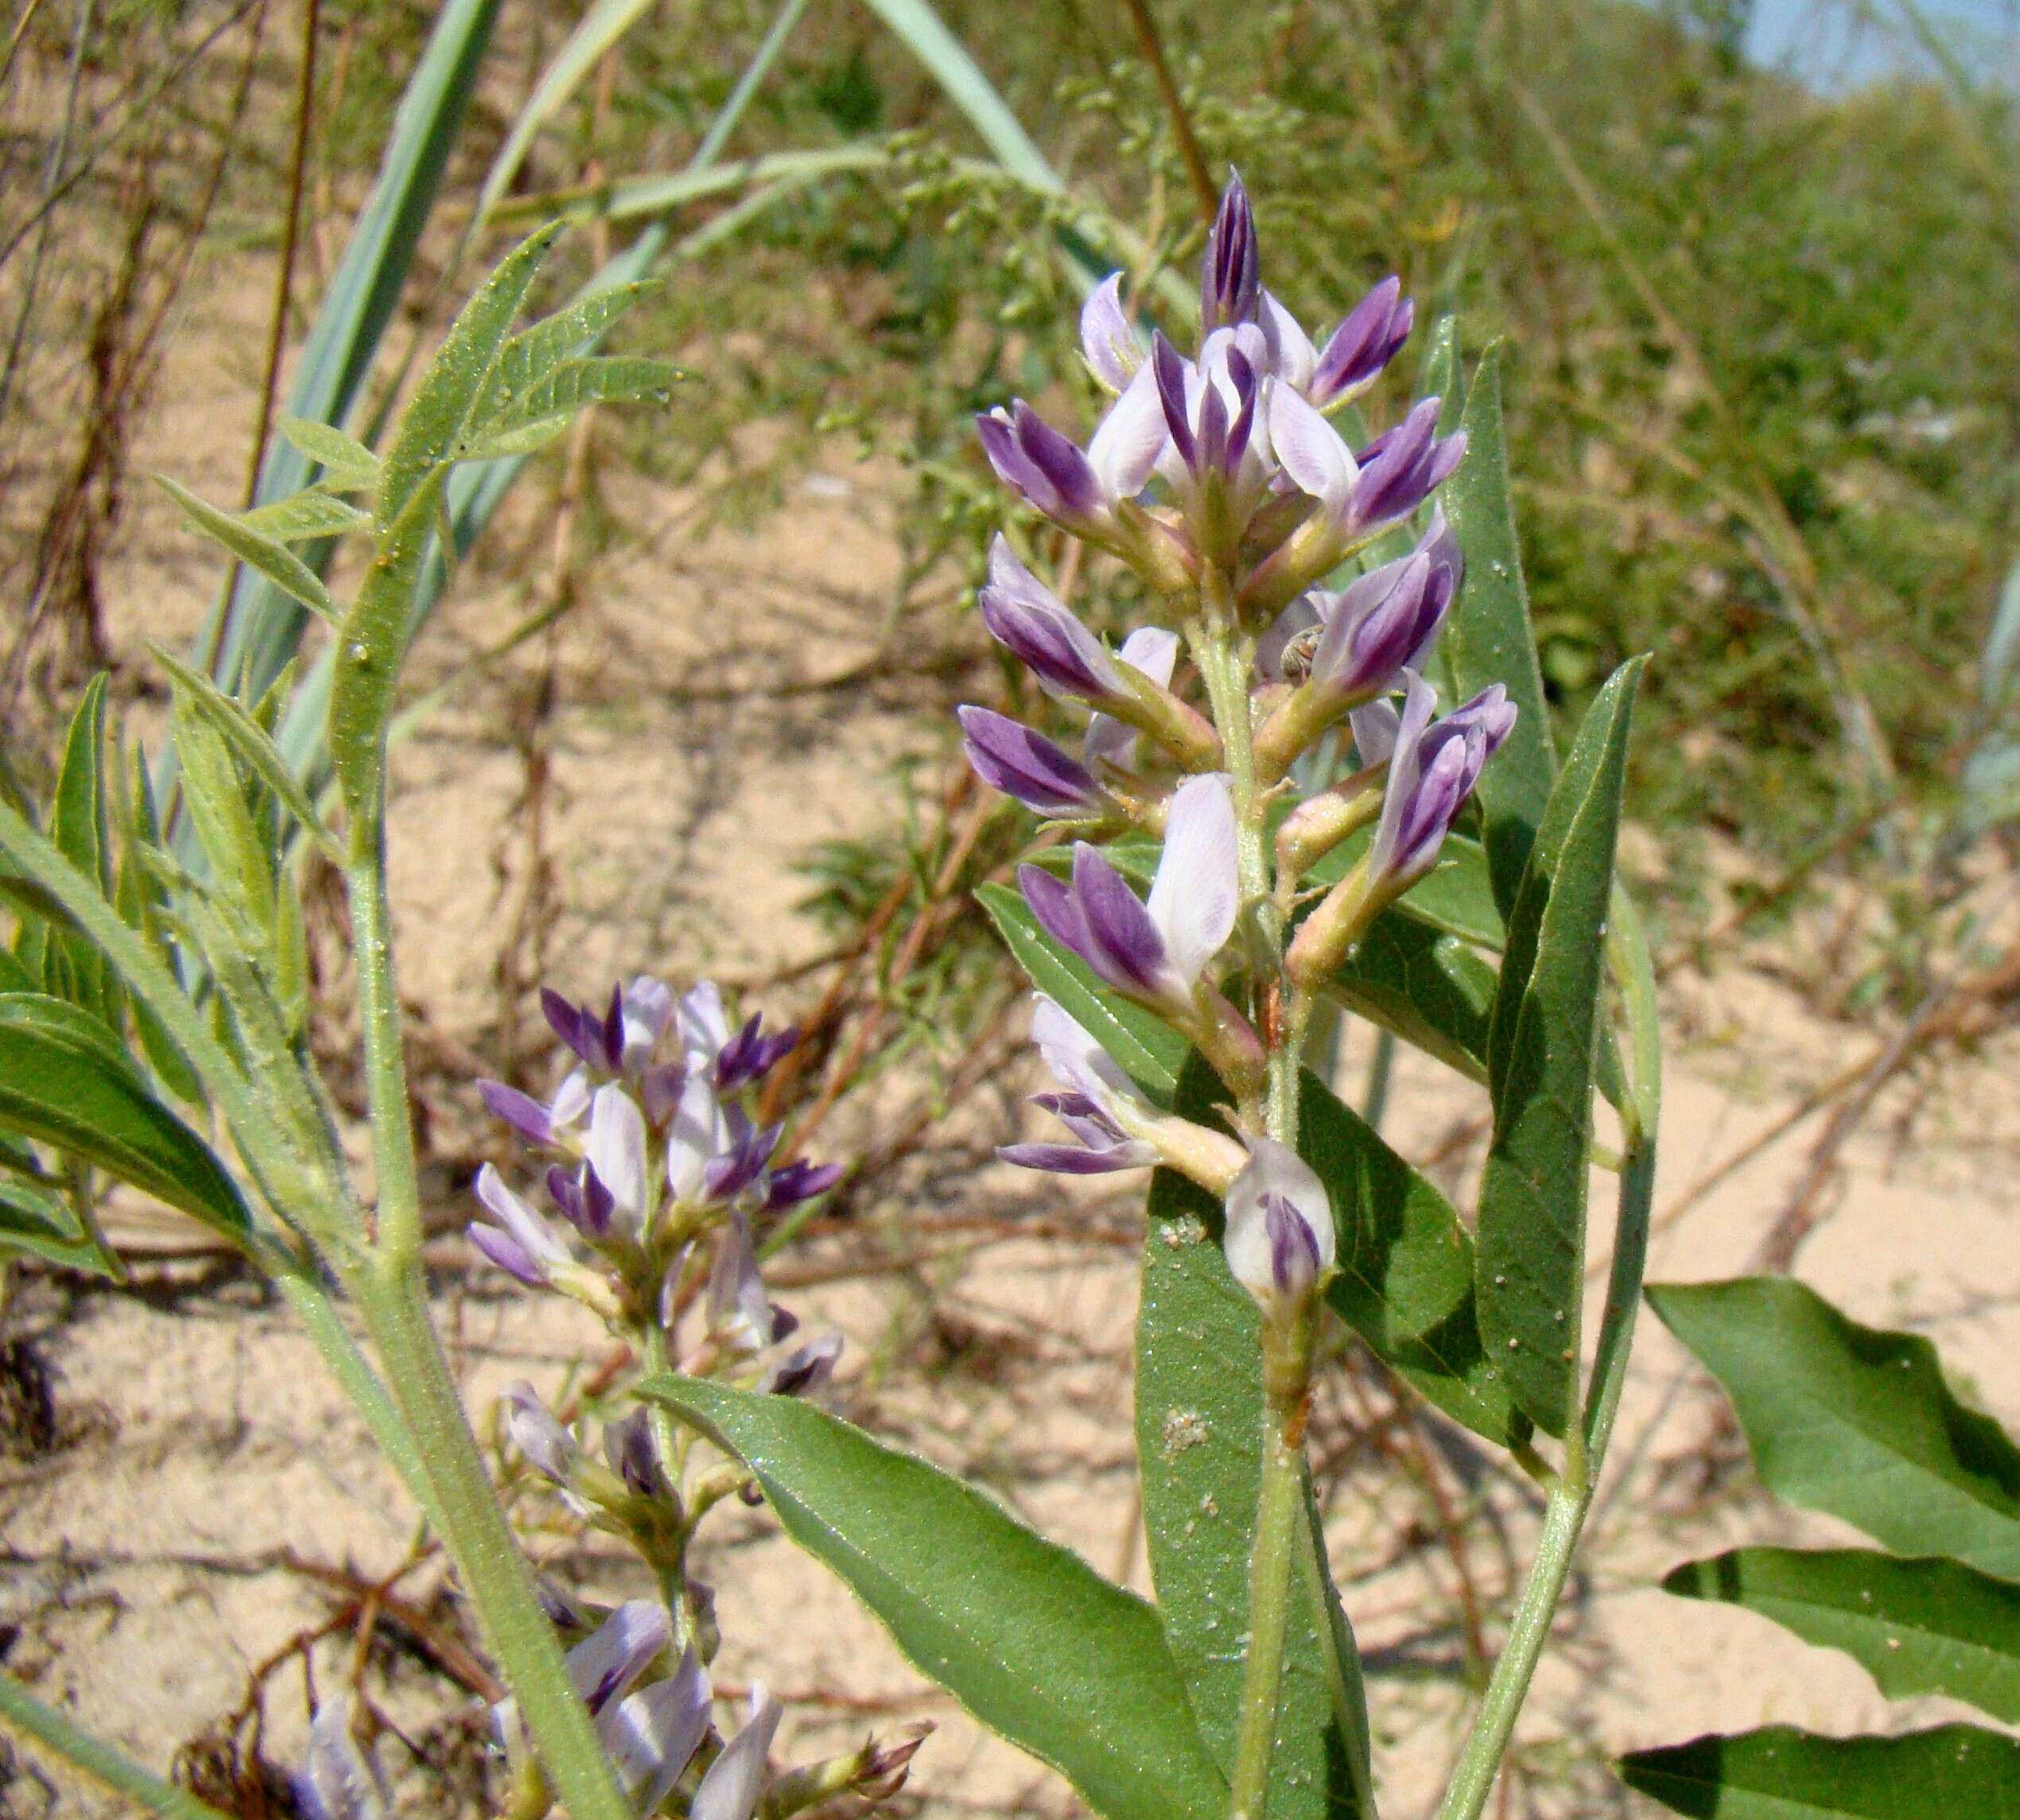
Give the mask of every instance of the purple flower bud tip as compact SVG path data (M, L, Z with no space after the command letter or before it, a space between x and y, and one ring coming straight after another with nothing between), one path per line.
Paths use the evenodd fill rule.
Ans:
M1109 804L1105 794L1087 770L1052 742L1008 717L980 707L964 706L958 710L969 763L985 782L1048 818L1083 821L1104 813Z
M1210 234L1202 269L1202 334L1219 327L1254 320L1260 295L1259 254L1252 207L1238 175L1232 177L1222 197Z
M474 1223L466 1229L471 1244L491 1262L528 1287L545 1287L548 1279L528 1252L516 1241L496 1228L481 1223Z
M1116 694L1122 686L1113 662L1100 642L1016 558L1000 535L993 546L990 560L991 581L978 592L977 606L990 634L1031 671L1043 685L1055 693L1088 700L1103 700Z
M656 1449L647 1411L639 1407L620 1421L608 1424L604 1430L604 1446L607 1463L635 1495L647 1498L658 1496L660 1488Z
M831 1331L818 1335L794 1350L769 1373L764 1387L772 1394L791 1397L800 1395L825 1382L833 1373L845 1346L841 1333Z
M1400 297L1400 279L1392 276L1377 285L1346 318L1327 341L1316 363L1311 388L1312 402L1323 406L1355 394L1372 382L1405 343L1413 325L1414 302Z
M817 1164L797 1160L771 1170L767 1178L764 1209L775 1213L825 1194L841 1181L846 1170L839 1162Z

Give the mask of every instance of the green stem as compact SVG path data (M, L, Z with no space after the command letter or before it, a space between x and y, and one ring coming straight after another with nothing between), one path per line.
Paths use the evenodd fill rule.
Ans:
M118 1751L39 1700L14 1677L0 1672L0 1722L37 1742L81 1772L138 1808L173 1820L226 1820L219 1810L130 1760Z
M474 1603L489 1643L532 1734L545 1770L574 1820L633 1820L587 1711L571 1686L556 1633L538 1600L531 1571L497 1499L429 1314L421 1259L421 1221L385 880L383 814L379 804L355 819L348 881L379 1197L375 1236L367 1261L352 1274L351 1287L434 1494L429 1511Z
M596 1737L593 1723L569 1681L560 1643L537 1594L531 1570L497 1499L432 1325L418 1267L380 1258L359 1273L352 1287L402 1414L415 1439L433 1490L433 1516L482 1624L488 1643L513 1692L554 1788L575 1820L634 1820Z
M1320 1624L1327 1632L1320 1648L1334 1721L1346 1747L1358 1820L1376 1820L1377 1809L1372 1779L1365 1695L1357 1647L1331 1583L1322 1530L1311 1496L1308 1474L1301 1508L1298 1553L1312 1611L1323 1616Z
M1230 1786L1229 1820L1261 1820L1266 1806L1276 1736L1300 1509L1303 1500L1303 1388L1292 1398L1274 1388L1266 1399L1261 1486L1249 1583L1249 1639L1244 1669L1234 1769ZM1305 1345L1306 1371L1297 1376L1308 1378L1309 1343Z
M1511 1622L1509 1631L1455 1769L1436 1820L1478 1820L1486 1805L1548 1635L1590 1503L1591 1489L1581 1439L1574 1434L1560 1481L1549 1496L1536 1551Z

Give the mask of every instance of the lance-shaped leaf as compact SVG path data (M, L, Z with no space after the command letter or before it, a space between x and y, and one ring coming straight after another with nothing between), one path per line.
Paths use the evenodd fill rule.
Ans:
M28 1182L0 1175L0 1259L12 1255L30 1255L66 1268L117 1279L118 1265L84 1228L59 1196Z
M338 536L371 526L370 514L331 493L314 491L300 493L239 515L237 522L243 528L284 543Z
M421 484L445 462L473 423L512 326L559 228L550 226L534 234L508 255L460 312L416 387L386 459L374 511L383 535L398 522Z
M1035 987L1060 1004L1145 1092L1162 1106L1168 1106L1188 1050L1183 1038L1150 1013L1106 989L1079 958L1065 951L1040 929L1021 895L1006 886L986 884L976 894L1014 957Z
M1785 1279L1747 1279L1706 1284L1651 1286L1646 1294L1660 1317L1720 1382L1732 1400L1764 1484L1786 1502L1836 1516L1902 1554L1943 1554L1999 1577L2020 1580L2020 1450L1995 1422L1960 1403L1944 1380L1936 1350L1925 1337L1861 1326L1801 1284Z
M1498 976L1493 968L1463 941L1413 918L1400 905L1382 911L1327 985L1327 993L1348 1007L1469 1077L1483 1083L1486 1078L1487 1042Z
M1337 1221L1336 1259L1339 1271L1327 1290L1327 1301L1381 1359L1443 1412L1483 1438L1505 1446L1529 1438L1529 1421L1513 1406L1504 1373L1482 1344L1474 1300L1474 1245L1445 1196L1386 1145L1374 1129L1307 1073L1301 1097L1300 1148L1328 1188Z
M326 619L335 619L335 609L325 585L311 567L278 537L251 526L243 518L209 505L166 475L157 475L157 482L176 502L196 529L214 541L289 597Z
M112 879L104 770L106 678L102 673L88 681L69 724L50 817L50 837L66 858L109 898ZM43 948L42 974L48 989L111 1024L122 1016L121 998L114 977L94 947L84 939L56 933L52 929Z
M1254 1299L1231 1277L1222 1248L1223 1211L1218 1200L1171 1170L1159 1170L1150 1188L1136 1341L1136 1430L1145 1532L1160 1615L1202 1734L1225 1771L1233 1766L1248 1620L1249 1564L1257 1511L1264 1404L1258 1313ZM1354 1757L1367 1751L1358 1663L1343 1660L1340 1678L1350 1691L1345 1723L1335 1710L1332 1624L1303 1574L1295 1576L1267 1811L1281 1819L1357 1814ZM1179 1082L1175 1110L1203 1123L1218 1123L1214 1104L1226 1096L1210 1069L1197 1056L1189 1058Z
M592 404L635 402L647 398L664 401L680 374L670 363L634 356L599 355L566 359L536 381L519 388L499 388L492 395L491 409L474 413L472 425L458 450L461 453L514 431L566 421L580 410Z
M1469 439L1466 457L1439 496L1466 559L1461 595L1440 638L1440 650L1450 667L1455 700L1466 700L1492 683L1501 683L1518 712L1513 730L1482 776L1476 792L1486 822L1486 844L1496 898L1505 913L1512 908L1529 850L1550 797L1556 766L1548 713L1530 618L1513 510L1501 402L1499 345L1487 348L1478 363L1460 421Z
M1828 1738L1781 1725L1731 1737L1708 1736L1680 1746L1636 1752L1619 1762L1619 1773L1630 1787L1679 1813L1702 1820L1928 1820L1940 1814L1962 1820L2006 1820L2020 1812L2020 1741L1980 1728L1954 1725L1895 1737Z
M1546 1433L1561 1437L1578 1415L1578 1359L1591 1139L1591 1106L1613 869L1634 690L1645 659L1635 659L1618 669L1592 705L1541 821L1512 913L1489 1041L1489 1074L1495 1124L1480 1192L1478 1275L1481 1330L1494 1356L1502 1364L1518 1404Z
M379 481L381 466L379 458L365 444L341 430L320 422L283 413L278 422L282 435L294 449L323 470L317 484L338 491L375 490Z
M229 747L234 754L274 794L297 824L336 865L343 864L342 850L318 816L305 787L275 745L270 735L234 699L226 695L200 671L182 664L158 645L151 647L157 661L169 671L185 712L202 719Z
M193 1216L236 1240L249 1232L249 1221L235 1183L200 1138L155 1099L109 1029L78 1008L42 995L0 995L0 1126L74 1156Z
M1890 1698L1940 1694L1962 1700L2007 1723L2020 1723L2020 1586L1940 1557L1905 1559L1868 1550L1802 1550L1755 1546L1676 1568L1662 1582L1666 1590L1682 1596L1733 1604L1772 1620L1812 1644L1839 1649L1859 1661Z
M882 1446L815 1406L693 1379L660 1376L640 1391L701 1429L749 1467L792 1539L836 1572L885 1625L907 1656L992 1729L1063 1773L1097 1813L1120 1820L1217 1820L1226 1802L1226 1787L1201 1743L1155 1612L1140 1600L1102 1579L1077 1557L1038 1536L978 1492L919 1459Z

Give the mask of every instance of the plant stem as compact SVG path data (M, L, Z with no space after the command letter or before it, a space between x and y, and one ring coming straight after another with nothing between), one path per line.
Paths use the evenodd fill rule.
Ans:
M559 1640L538 1599L530 1569L499 1503L434 1332L418 1267L382 1257L360 1271L353 1286L390 1385L415 1439L433 1491L433 1518L479 1616L486 1640L516 1698L547 1775L572 1817L584 1820L632 1820L586 1710L569 1682Z
M1536 1552L1512 1619L1509 1631L1453 1772L1436 1820L1479 1820L1492 1790L1530 1683L1545 1646L1591 1496L1591 1482L1581 1437L1575 1431L1567 1445L1565 1468L1548 1498Z
M1264 1331L1266 1395L1260 1493L1250 1571L1248 1649L1244 1667L1235 1764L1230 1787L1229 1820L1261 1820L1265 1810L1274 1748L1304 1480L1303 1438L1314 1318L1309 1310L1295 1319L1295 1331Z
M495 1495L428 1312L420 1255L421 1215L386 889L382 797L355 820L348 879L379 1199L375 1236L367 1261L351 1273L351 1286L433 1492L429 1511L475 1605L488 1640L530 1730L544 1768L573 1820L633 1820L586 1709L571 1687L556 1632L539 1602L530 1570Z
M37 1698L13 1676L0 1672L0 1723L32 1739L81 1772L138 1807L173 1820L225 1820L219 1810L130 1760L119 1752Z

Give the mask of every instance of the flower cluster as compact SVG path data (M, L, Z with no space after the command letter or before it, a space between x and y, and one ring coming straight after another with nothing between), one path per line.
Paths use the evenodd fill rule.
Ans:
M478 1084L488 1107L549 1162L542 1183L554 1216L541 1213L488 1163L475 1186L488 1218L469 1228L471 1241L489 1260L529 1286L555 1288L587 1303L609 1318L637 1322L676 1305L696 1266L691 1248L706 1234L717 1234L717 1271L737 1272L749 1253L749 1219L779 1213L828 1191L841 1177L840 1165L775 1162L783 1127L756 1122L748 1108L752 1091L798 1042L795 1030L767 1034L757 1015L732 1030L718 988L704 981L678 999L664 983L643 976L613 990L606 1006L577 1006L550 989L542 995L547 1020L577 1061L548 1104L494 1081Z
M841 1166L779 1160L783 1130L757 1116L759 1089L798 1041L795 1030L768 1032L759 1016L733 1025L717 988L705 981L680 996L660 980L639 976L594 1005L544 992L545 1015L574 1065L546 1102L495 1081L479 1083L484 1101L542 1162L539 1208L487 1163L474 1185L484 1216L468 1229L478 1251L520 1283L565 1294L594 1310L651 1371L672 1369L784 1396L806 1392L831 1375L842 1349L838 1333L800 1337L796 1317L770 1300L759 1269L756 1232L836 1186ZM665 1806L703 1820L747 1820L758 1808L781 1815L844 1792L881 1799L900 1786L922 1733L765 1782L766 1756L780 1716L777 1703L754 1687L748 1724L724 1741L713 1733L708 1663L718 1645L712 1594L687 1574L688 1546L701 1519L724 1497L758 1496L740 1463L693 1467L690 1439L664 1409L636 1403L604 1422L595 1449L522 1381L499 1398L500 1428L512 1449L583 1521L629 1542L670 1602L632 1601L604 1615L594 1628L569 1600L550 1593L549 1612L564 1634L583 1633L567 1656L577 1692L591 1710L618 1779L643 1815ZM371 1820L383 1808L376 1781L339 1720L319 1723L303 1786L332 1820ZM498 1741L514 1779L513 1812L541 1811L546 1791L515 1709L507 1702L494 1712Z
M1043 519L1140 574L1163 610L1112 650L997 537L978 603L984 625L1051 695L1089 712L1078 755L1028 727L977 706L959 711L967 757L982 779L1077 837L1062 864L1025 866L1020 880L1033 918L1105 986L1167 1021L1211 1062L1230 1096L1234 1139L1160 1111L1057 1003L1040 999L1033 1034L1063 1090L1040 1100L1076 1141L1015 1146L1005 1155L1028 1166L1081 1173L1168 1164L1228 1199L1228 1254L1237 1275L1264 1300L1305 1298L1331 1265L1334 1227L1323 1188L1271 1131L1264 1104L1294 1072L1308 1007L1381 910L1426 874L1515 715L1498 687L1440 716L1424 672L1463 580L1459 542L1437 508L1413 539L1408 526L1463 457L1465 436L1439 434L1439 400L1427 398L1357 450L1341 432L1342 408L1368 390L1408 337L1414 310L1392 277L1316 340L1264 285L1253 211L1237 179L1224 196L1203 258L1198 344L1189 359L1159 331L1141 335L1113 275L1092 293L1080 319L1086 366L1113 402L1083 447L1019 400L978 420L983 449L999 477ZM1100 844L1132 832L1163 842L1146 899ZM1370 822L1376 826L1356 863L1321 890L1311 871ZM1336 739L1354 759L1333 782L1313 773Z

